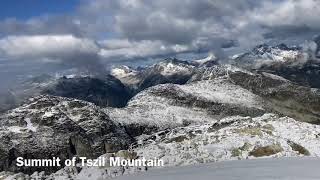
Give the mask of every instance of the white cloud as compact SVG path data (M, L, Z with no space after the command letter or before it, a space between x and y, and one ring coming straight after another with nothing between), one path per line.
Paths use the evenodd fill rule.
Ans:
M68 59L82 55L98 54L99 48L94 41L87 39L83 39L77 38L71 35L39 35L37 36L10 36L0 39L0 51L2 56L5 57L15 59L57 59L61 60Z
M163 42L159 41L155 41L145 40L137 42L135 41L130 41L126 39L122 39L124 40L107 40L99 43L102 47L102 48L99 54L102 58L107 59L114 60L121 59L119 60L127 59L140 58L154 56L169 54L186 52L192 50L192 47L189 46L179 45L178 44L174 45L169 44L165 45Z

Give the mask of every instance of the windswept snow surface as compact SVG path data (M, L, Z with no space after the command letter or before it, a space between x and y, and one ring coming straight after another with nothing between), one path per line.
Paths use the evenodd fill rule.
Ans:
M274 114L266 114L262 116L254 118L237 116L224 118L215 123L194 126L180 127L167 132L159 132L149 137L142 136L138 138L139 145L135 150L140 157L144 157L148 159L157 157L163 159L165 166L178 166L221 161L250 159L263 158L312 156L310 157L320 157L320 126L296 121L296 120L286 117L279 117ZM274 152L274 147L278 149ZM263 149L263 147L272 147L268 148Z
M318 169L320 163L320 159L316 158L283 158L281 159L264 159L252 160L234 161L205 164L194 166L176 167L172 168L158 169L151 170L145 173L133 176L123 176L115 179L120 180L163 180L167 179L174 180L245 180L320 180L320 172Z
M229 82L224 79L218 79L214 81L201 81L193 83L188 84L180 87L185 93L194 94L200 98L204 98L215 102L235 104L250 107L255 107L261 109L263 109L262 104L262 100L256 95L247 90L242 88L242 87L235 85Z

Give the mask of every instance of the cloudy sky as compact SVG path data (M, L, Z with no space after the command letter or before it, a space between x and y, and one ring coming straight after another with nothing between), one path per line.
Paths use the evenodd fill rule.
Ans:
M299 43L318 33L320 28L320 0L314 0L209 0L63 0L2 0L0 8L0 68L22 70L22 66L26 72L29 68L36 68L39 64L63 66L74 67L92 64L92 68L99 67L96 62L109 63L149 60L156 57L176 56L181 54L194 55L202 53L213 52L223 58L229 49L245 50L262 43L276 43L280 42Z

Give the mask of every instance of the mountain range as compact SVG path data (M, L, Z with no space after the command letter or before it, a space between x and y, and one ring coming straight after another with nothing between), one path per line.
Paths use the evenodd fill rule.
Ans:
M56 77L48 75L30 79L1 100L3 112L0 116L0 141L0 159L0 178L20 178L66 179L107 178L144 171L143 167L65 167L61 169L51 167L21 168L15 166L17 157L42 158L58 157L66 159L76 156L86 156L92 158L116 155L126 158L156 157L164 159L166 166L179 166L229 160L241 160L246 159L306 156L319 157L320 147L320 70L319 49L308 49L296 46L290 47L284 44L274 46L264 45L258 46L249 52L233 56L226 64L211 55L204 59L187 61L169 58L150 66L139 68L124 66L115 67L107 74L98 77L82 75L75 75ZM319 43L317 37L313 43Z

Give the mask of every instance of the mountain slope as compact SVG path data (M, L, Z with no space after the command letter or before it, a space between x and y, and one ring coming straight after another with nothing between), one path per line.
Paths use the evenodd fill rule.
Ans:
M233 57L231 64L248 69L253 69L278 75L297 83L303 86L308 86L314 88L320 88L320 81L318 77L320 76L320 62L318 54L319 49L314 52L314 50L300 47L289 47L285 44L281 44L277 46L271 46L264 44L256 47L250 51ZM308 42L317 44L318 49L320 45L319 37L314 39L314 42Z
M171 130L158 132L148 136L137 137L138 141L135 149L139 156L150 158L158 157L164 160L166 166L178 166L212 162L229 160L252 159L263 157L304 156L312 156L319 157L320 143L320 132L319 125L312 125L307 123L299 122L291 118L285 117L280 117L274 114L266 114L262 116L254 118L237 116L224 118L215 123L211 123L200 125L193 125L185 127L179 127Z
M59 157L63 160L70 158L75 155L90 157L96 157L107 152L113 152L128 147L132 140L121 126L113 121L95 105L82 101L60 97L48 96L39 96L29 100L26 104L13 110L9 111L0 117L0 150L0 170L20 171L28 173L31 173L37 170L51 172L60 167L17 167L15 162L17 157L33 158L37 159L41 158L46 159L54 157Z
M131 95L120 81L111 76L108 76L104 79L89 77L60 78L53 84L44 88L41 92L41 94L46 94L65 97L74 98L91 102L95 104L100 106L121 107L125 106L127 102L131 97Z
M272 109L272 112L275 112L292 117L298 120L303 121L315 123L320 123L320 90L318 89L301 86L294 83L279 76L268 73L262 72L251 72L227 65L226 65L209 68L200 69L190 80L190 82L194 82L206 80L215 79L221 77L225 77L236 85L247 90L260 97L264 100L264 104Z
M107 113L113 119L121 123L127 127L127 131L132 132L133 136L137 135L179 126L184 126L193 123L202 123L215 121L220 118L233 115L256 116L261 115L266 112L265 106L262 99L249 91L240 87L225 79L216 79L214 80L201 81L183 85L165 84L152 87L140 93L130 100L127 107L120 109L106 109Z
M4 112L7 110L17 107L22 104L25 100L31 97L41 95L49 95L73 98L90 102L103 107L107 106L114 107L121 107L125 106L127 102L132 96L128 89L117 79L111 75L107 75L103 78L99 77L83 76L78 76L72 75L60 77L55 77L48 75L44 75L40 76L34 77L27 80L9 92L0 96L0 102L3 108L0 108L0 112Z
M211 59L189 62L170 59L150 67L135 70L125 67L113 71L119 80L109 75L105 80L92 77L64 77L59 79L37 80L30 87L41 93L78 98L93 102L102 106L116 106L102 109L90 103L78 100L55 96L39 96L31 99L23 105L0 116L0 140L6 143L0 144L0 170L8 170L30 174L35 171L55 172L51 176L35 172L31 177L75 179L101 178L105 179L116 176L133 173L146 170L140 167L133 168L119 167L115 168L105 167L66 167L56 172L57 168L18 168L14 166L16 157L21 156L32 158L45 158L56 156L66 159L75 156L85 156L95 158L103 154L108 157L121 154L132 153L128 151L116 151L130 148L136 154L134 158L163 158L167 166L177 166L229 160L248 159L254 159L264 157L272 157L320 156L319 125L314 125L320 123L320 89L305 87L277 75L269 73L262 69L258 70L244 69L230 65L210 65ZM278 50L289 51L294 51L286 46L279 46ZM257 51L256 53L269 53L267 48L261 47L264 52ZM287 60L275 59L279 63L286 64ZM127 87L131 88L132 92L128 94ZM136 94L133 98L129 100L132 94ZM23 178L28 175L20 174Z
M320 90L297 85L281 77L271 74L262 72L258 73L251 72L235 67L227 65L213 66L215 67L197 69L197 70L187 83L183 85L169 84L158 85L147 89L139 93L129 101L127 107L120 109L106 108L107 113L113 119L123 124L132 136L136 136L140 134L154 132L160 130L192 124L196 124L208 122L214 122L224 117L236 115L256 117L268 112L276 113L282 115L292 117L300 121L315 123L320 123Z
M308 54L303 53L302 48L296 47L288 47L288 46L284 44L280 44L276 46L270 46L266 44L262 44L257 46L250 51L248 52L233 56L232 59L231 63L234 65L241 67L252 69L258 69L263 65L276 64L280 63L284 63L288 65L297 64L303 63L307 61L308 55Z
M298 83L299 85L306 86L314 88L320 88L320 78L319 80L320 74L320 60L315 60L317 61L309 61L305 63L298 66L289 66L285 64L267 65L261 66L259 70L261 71L268 72L274 74L276 74L294 82Z
M312 175L311 177L317 177L317 173L306 174L309 170L301 172L301 164L293 164L301 162L295 159L286 159L284 164L282 164L284 159L273 159L281 157L299 157L303 156L320 157L320 129L318 125L314 125L297 121L291 118L285 117L280 117L274 114L266 114L262 116L254 118L236 116L224 118L219 121L200 125L193 125L185 127L180 127L170 130L160 131L148 136L144 135L136 138L137 142L133 147L133 151L137 152L138 157L152 158L162 158L165 163L165 169L159 169L147 168L151 170L138 176L136 173L148 170L140 167L111 167L107 166L97 167L85 167L79 168L71 167L62 169L50 175L46 175L41 173L34 173L31 177L35 178L62 179L111 179L118 176L125 176L117 178L121 179L150 178L151 174L153 178L174 177L180 178L181 174L177 174L171 171L174 175L165 173L171 170L180 169L197 169L197 167L204 167L214 173L218 173L224 177L230 177L230 171L234 168L235 172L256 179L257 175L265 177L272 176L276 174L280 177L287 177L294 172L289 171L292 167L298 171L297 177L304 179ZM261 160L223 162L217 163L221 161L253 159L259 159L262 158L271 158L260 163L261 169L256 166L255 162L261 162ZM307 163L313 167L317 167L318 159L304 158L300 161ZM8 180L17 177L28 177L24 174L0 173L0 176L7 176ZM280 171L273 172L273 169L268 166L279 168L279 164L282 168L286 168L284 172ZM267 173L257 174L256 170L262 171L267 169ZM184 178L193 177L189 174L185 174ZM199 179L204 179L208 176L199 176ZM110 154L106 154L102 157L110 157ZM213 172L211 168L219 167ZM248 173L251 169L254 173ZM209 164L200 165L204 162ZM174 166L182 166L184 167L172 167ZM208 173L208 170L202 173ZM195 171L191 174L197 174ZM193 166L185 166L186 165L195 165ZM241 165L242 169L238 169Z

